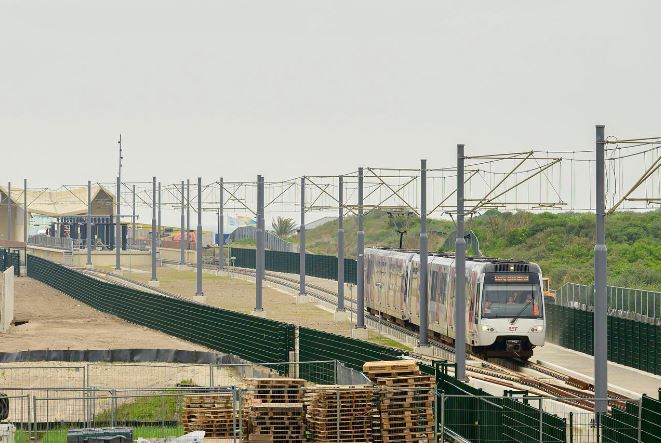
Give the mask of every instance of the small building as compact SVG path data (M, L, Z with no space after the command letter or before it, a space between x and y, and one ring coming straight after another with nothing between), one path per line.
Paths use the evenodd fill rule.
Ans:
M88 190L86 186L73 187L67 186L57 190L27 190L26 196L24 189L11 187L11 192L9 196L7 186L0 186L0 240L5 240L25 242L24 233L24 219L25 213L24 200L27 196L27 202L28 237L42 235L58 238L85 239L87 224L88 202ZM93 185L91 189L92 211L93 221L92 232L95 239L114 237L114 230L115 196L101 185Z

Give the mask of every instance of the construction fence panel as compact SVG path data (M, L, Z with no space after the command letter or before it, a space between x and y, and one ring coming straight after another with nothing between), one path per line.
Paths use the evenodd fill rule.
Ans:
M296 252L285 252L279 251L265 250L265 269L269 271L294 274L300 274L300 255ZM312 254L306 254L305 263L307 277L308 276L333 280L337 280L338 266L337 257L333 256ZM231 248L231 259L234 266L254 269L256 266L256 249ZM344 278L346 283L356 284L357 280L357 262L353 259L345 259Z
M116 316L133 323L148 327L221 352L233 354L254 362L287 361L294 344L294 326L287 324L218 308L203 305L175 297L168 297L108 283L34 256L28 256L28 275L98 310Z
M608 316L608 357L610 361L659 375L661 371L661 349L658 345L658 341L661 337L661 326L647 322L642 322L616 316ZM546 307L547 321L547 331L546 338L549 342L571 349L588 354L593 355L594 332L594 317L593 312L549 303Z

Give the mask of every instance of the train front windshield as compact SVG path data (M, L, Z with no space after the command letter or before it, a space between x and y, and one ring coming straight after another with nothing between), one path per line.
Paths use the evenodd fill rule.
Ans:
M537 274L512 276L492 274L486 275L482 294L481 311L482 318L543 318L542 305L542 295Z

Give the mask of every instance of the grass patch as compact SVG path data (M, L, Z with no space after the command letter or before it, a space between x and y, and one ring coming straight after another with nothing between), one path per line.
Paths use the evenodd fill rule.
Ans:
M399 342L384 336L379 335L375 335L369 337L368 341L377 344L406 351L413 351L413 348L407 346Z

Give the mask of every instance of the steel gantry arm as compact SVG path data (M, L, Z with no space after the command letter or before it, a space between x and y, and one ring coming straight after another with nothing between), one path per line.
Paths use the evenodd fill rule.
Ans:
M628 191L606 214L609 215L616 211L618 207L622 205L626 200L634 200L628 198L631 194L645 182L655 171L661 167L661 156L659 156ZM650 199L635 199L639 201L643 200L649 203L655 203L661 200L661 196L657 197L654 197Z
M366 169L375 177L379 180L380 184L384 186L390 190L391 194L389 195L378 204L374 207L380 207L380 205L392 197L396 196L408 207L418 216L420 216L419 211L407 202L405 198L400 195L400 191L413 182L417 179L417 176L412 177L412 178L402 185L395 189L386 182L382 177L375 173L373 168L369 167Z
M522 180L513 185L496 195L487 199L481 199L480 204L475 207L470 211L466 211L466 213L473 213L477 208L486 206L490 204L498 203L494 201L502 196L538 175L542 174L543 172L562 160L558 158L551 161L551 162L541 167L535 172L526 177ZM469 201L472 199L465 199L465 201Z
M533 155L533 151L529 151L523 158L489 191L481 198L476 205L467 212L474 213L482 204L486 202L490 195L494 193L515 171Z

